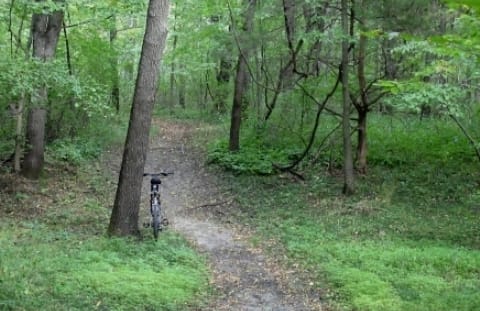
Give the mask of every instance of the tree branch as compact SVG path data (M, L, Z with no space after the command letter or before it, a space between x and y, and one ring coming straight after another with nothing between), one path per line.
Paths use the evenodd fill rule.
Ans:
M338 74L337 79L332 89L325 97L322 103L319 104L315 120L314 127L312 130L308 144L301 156L291 164L285 167L275 166L277 168L282 171L289 171L293 168L297 166L306 156L309 152L314 142L319 124L321 114L329 100L333 96L337 89L341 79L342 73L341 66L339 66Z

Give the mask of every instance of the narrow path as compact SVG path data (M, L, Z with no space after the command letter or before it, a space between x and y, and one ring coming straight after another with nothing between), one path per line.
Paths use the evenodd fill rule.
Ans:
M152 171L165 170L174 170L175 174L166 178L163 183L162 195L168 218L173 228L187 237L202 252L209 258L214 277L214 284L220 295L206 310L246 310L250 311L271 310L280 311L323 310L316 293L307 285L296 279L295 273L283 271L259 249L251 248L245 237L235 226L221 222L214 212L207 212L211 206L216 206L213 210L220 211L233 201L228 194L220 193L216 177L207 172L203 155L189 147L189 140L194 129L185 125L157 120L154 124L158 133L150 144L150 152L147 159L146 170ZM142 215L146 221L149 215Z

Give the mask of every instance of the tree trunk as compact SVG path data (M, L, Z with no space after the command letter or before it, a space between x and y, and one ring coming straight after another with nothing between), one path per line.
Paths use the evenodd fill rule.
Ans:
M215 108L216 112L223 114L227 111L226 105L226 100L228 96L228 85L230 81L230 71L232 67L232 61L228 55L222 55L220 61L219 69L218 73L216 77L218 87L218 91L215 100Z
M343 107L343 117L342 119L343 137L344 173L344 182L343 193L346 195L351 195L354 191L354 173L350 127L350 101L348 84L349 78L348 68L349 62L349 42L348 38L349 34L348 11L348 7L347 0L341 0L341 15L342 29L345 37L342 43L342 60L341 65L342 71L341 71Z
M178 81L178 105L183 109L187 108L186 107L186 89L187 79L185 73L180 73L182 74L177 75ZM182 72L186 71L185 70L185 65L181 64L179 64L179 70Z
M325 20L323 17L327 15L329 5L329 1L325 1L321 3L305 1L303 5L303 14L305 21L305 33L309 34L313 32L323 33L325 30ZM309 52L307 55L306 65L307 67L306 72L316 77L318 77L320 73L320 64L319 59L322 48L322 40L316 39Z
M54 57L63 21L63 11L56 11L50 14L33 14L32 20L33 38L33 57L46 61L51 59Z
M123 156L117 191L108 229L109 234L118 236L139 235L138 220L143 174L148 148L150 126L158 80L160 63L167 35L167 27L169 4L169 0L150 0L148 10L146 26L133 101L128 131Z
M12 107L15 116L16 122L15 145L14 160L13 164L14 170L18 174L21 170L21 157L22 153L23 133L23 116L25 105L25 98L23 94L17 103L16 107Z
M113 14L109 33L110 35L110 44L111 54L110 58L112 71L112 79L111 100L113 105L118 113L120 109L120 96L119 77L118 60L118 56L117 52L115 48L115 40L117 36L116 19L117 21L116 14Z
M296 29L296 7L295 0L283 0L284 23L287 42L290 54L286 59L287 65L283 69L282 78L282 91L291 90L294 86L294 66L296 59L295 51Z
M25 156L23 164L23 170L22 172L25 177L32 179L38 179L42 170L44 162L44 147L45 131L46 117L47 111L43 108L36 107L29 110L27 121L26 144L27 153Z
M357 170L362 174L367 174L367 157L368 153L367 128L367 110L358 110L358 135L357 158Z
M40 175L43 166L44 158L45 128L47 118L45 108L48 98L48 91L46 87L43 87L35 92L32 97L35 101L30 109L27 121L27 130L26 134L27 144L27 153L24 158L22 172L27 178L37 179ZM32 21L33 57L44 61L48 61L54 57L63 21L63 12L56 11L50 14L32 14Z
M229 147L229 151L238 151L240 148L240 133L242 110L243 103L247 87L247 63L250 47L243 46L243 48L239 46L239 54L236 73L233 103L232 107L230 132ZM247 35L253 30L253 22L255 10L256 0L244 0L248 5L245 16L245 23L243 29L243 34Z
M364 32L366 31L364 24L363 14L359 17L361 33L358 46L357 62L358 64L357 70L360 98L360 102L355 106L358 116L358 125L357 123L358 130L357 161L357 170L362 174L366 174L367 170L367 156L368 152L367 145L367 117L369 106L369 102L366 78L365 73L365 62L367 42L367 38ZM363 0L358 5L363 6Z
M177 14L177 10L175 8L174 19L173 32L175 33L173 36L172 54L173 56L170 68L170 80L169 101L168 100L169 104L172 108L175 106L176 97L175 93L176 85L176 63L175 56L177 45L178 40L178 36L176 33Z

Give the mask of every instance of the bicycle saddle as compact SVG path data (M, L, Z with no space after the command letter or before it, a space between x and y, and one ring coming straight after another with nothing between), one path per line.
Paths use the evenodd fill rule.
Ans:
M151 184L154 185L154 184L157 185L161 184L161 182L160 178L157 177L153 177L151 180Z

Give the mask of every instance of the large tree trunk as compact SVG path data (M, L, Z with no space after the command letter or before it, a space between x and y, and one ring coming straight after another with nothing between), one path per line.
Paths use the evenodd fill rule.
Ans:
M341 15L342 29L345 37L342 43L342 55L341 70L343 107L343 116L342 120L343 130L343 144L344 166L344 182L343 193L350 196L354 191L354 175L353 160L350 127L350 101L348 85L349 81L348 65L349 61L349 42L348 38L349 34L348 19L348 7L347 0L341 0Z
M148 149L149 133L159 74L160 63L167 35L167 27L169 4L169 0L150 0L141 56L130 118L129 126L123 156L117 191L108 229L110 235L124 236L139 235L138 218L144 167Z
M35 100L29 113L29 117L27 121L27 131L26 135L27 141L27 148L22 169L22 173L27 177L35 179L39 177L43 166L45 135L46 112L45 108L48 98L48 91L46 87L42 87L31 97ZM56 11L50 14L33 14L32 21L33 57L44 61L48 61L54 57L63 21L63 12ZM43 121L43 125L38 123ZM37 130L41 132L32 132ZM29 123L34 121L34 124Z
M250 47L244 45L243 47L239 47L239 56L238 58L236 74L234 90L234 94L231 117L231 121L229 145L229 151L238 151L240 148L240 134L242 107L244 101L247 88L247 63ZM247 35L253 30L253 22L255 10L256 0L244 0L248 5L245 17L245 23L243 29L243 34Z

